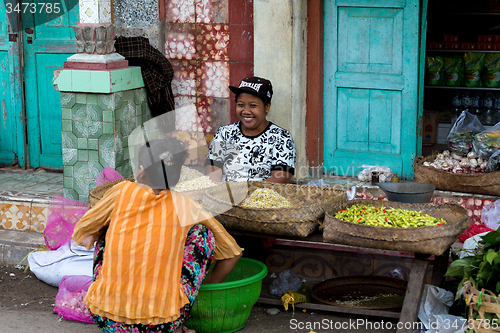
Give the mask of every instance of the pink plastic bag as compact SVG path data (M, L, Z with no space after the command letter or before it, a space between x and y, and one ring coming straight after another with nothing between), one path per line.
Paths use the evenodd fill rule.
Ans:
M87 211L87 205L85 202L68 199L58 196L54 196L48 208L49 213L43 233L46 245L51 250L55 250L68 242L71 238L73 231L75 225Z
M61 281L57 295L56 295L54 311L60 316L66 319L71 320L79 321L87 323L93 323L90 311L84 302L84 299L87 293L89 287L92 282L92 277L81 275L75 275L71 276L65 276Z
M112 181L113 181L125 178L119 173L115 170L109 167L104 167L104 169L99 175L96 180L96 186L98 187Z

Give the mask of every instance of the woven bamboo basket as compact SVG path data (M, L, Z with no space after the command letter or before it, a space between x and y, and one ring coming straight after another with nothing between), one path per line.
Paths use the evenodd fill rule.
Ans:
M475 174L471 175L465 174L456 174L439 170L432 167L423 165L424 161L430 163L435 160L437 153L435 153L430 156L425 157L421 156L416 157L414 165L414 173L415 181L431 184L440 190L481 194L488 195L500 196L500 171L482 174Z
M485 315L486 313L495 314L500 319L500 306L497 300L500 296L500 295L497 296L490 291L483 289L480 293L469 280L464 283L464 296L469 310L467 326L473 329L475 333L481 333L500 332L500 328L498 325L494 325L491 321L486 320ZM480 319L473 319L473 314L477 309Z
M327 187L307 186L250 181L251 182L226 182L226 188L220 187L209 189L202 202L203 207L212 213L219 222L227 228L256 232L274 235L306 237L319 228L319 222L324 216L325 208L335 205L339 207L347 202L346 191ZM293 208L248 208L239 206L240 202L258 188L268 188L273 189L292 203Z
M133 177L128 179L122 179L107 183L101 186L97 187L90 191L89 200L89 206L88 204L89 209L93 207L104 195L110 188L119 183L125 180L135 181ZM195 201L201 203L203 198L206 194L207 189L202 189L198 190L194 190L181 192L177 192L189 197ZM216 187L222 185L217 185Z
M413 204L375 200L351 200L341 209L345 209L355 204L400 208L408 210L416 210L437 218L444 218L448 223L443 225L412 228L381 227L366 225L361 225L337 219L334 216L338 209L334 209L326 211L323 227L323 241L339 244L370 248L419 253L431 255L442 255L447 248L452 245L470 224L468 213L466 209L456 204L449 203L436 205L432 204Z
M104 195L107 191L115 185L122 182L126 180L132 181L133 183L134 179L135 178L130 178L126 179L121 179L109 182L95 188L90 191L89 196L88 209L92 208Z

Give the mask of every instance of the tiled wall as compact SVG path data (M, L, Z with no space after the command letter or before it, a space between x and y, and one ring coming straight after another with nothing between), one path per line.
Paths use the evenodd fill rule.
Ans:
M90 190L96 187L95 180L106 166L116 169L121 175L127 178L132 176L132 170L129 162L128 145L128 137L131 132L149 118L145 88L140 88L106 94L61 92L63 151L63 168L64 172L63 185L65 198L87 202Z
M170 59L175 71L172 86L177 107L194 103L201 118L202 129L209 141L219 126L228 124L236 120L233 114L234 102L230 97L229 84L236 85L245 77L253 74L253 0L171 0L166 2L166 14L167 30L165 40L165 49L166 57Z
M48 204L37 204L32 202L10 201L0 201L0 228L5 229L23 231L43 232L48 215Z

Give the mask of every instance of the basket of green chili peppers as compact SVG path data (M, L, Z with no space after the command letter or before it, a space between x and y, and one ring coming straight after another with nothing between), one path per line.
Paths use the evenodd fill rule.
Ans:
M339 244L380 249L419 253L433 255L440 255L457 240L470 223L467 210L459 205L450 203L440 204L429 204L425 203L413 204L376 200L352 200L340 209L333 209L326 212L323 226L323 235L324 241Z

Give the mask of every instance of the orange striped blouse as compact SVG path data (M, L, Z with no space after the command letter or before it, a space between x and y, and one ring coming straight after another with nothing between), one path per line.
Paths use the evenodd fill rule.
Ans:
M73 238L76 243L90 249L104 228L108 226L103 263L99 277L90 285L85 301L90 310L96 314L121 323L155 325L172 321L180 317L180 310L188 301L181 284L181 273L184 243L192 224L199 223L209 227L215 236L216 246L214 259L227 259L240 254L243 250L218 222L198 204L182 194L165 190L156 195L149 187L132 182L124 181L107 191L103 198L91 209L87 212L75 226Z

